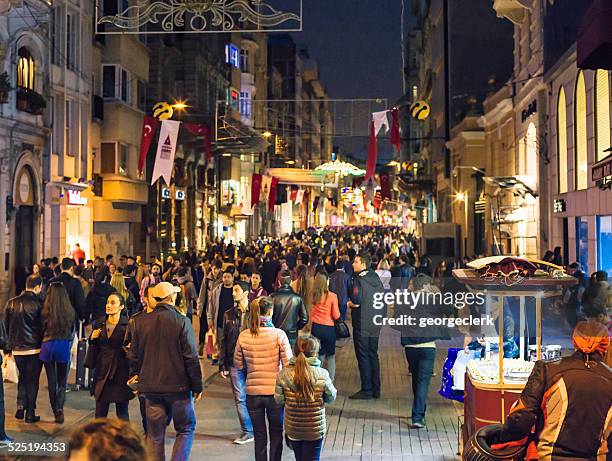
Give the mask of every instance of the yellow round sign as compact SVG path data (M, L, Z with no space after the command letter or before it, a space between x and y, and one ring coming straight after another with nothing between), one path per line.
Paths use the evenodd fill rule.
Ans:
M424 100L420 100L413 103L410 109L410 114L411 112L412 117L418 120L425 120L429 116L430 112L430 107L427 102L423 101Z
M161 120L166 120L171 118L173 114L173 107L166 102L157 102L153 107L153 116Z

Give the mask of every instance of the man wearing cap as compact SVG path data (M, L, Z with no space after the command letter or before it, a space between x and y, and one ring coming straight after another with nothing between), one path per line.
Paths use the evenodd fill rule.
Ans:
M610 343L607 329L601 323L590 321L578 323L573 334L575 351L573 355L549 362L541 360L536 363L516 407L509 415L503 427L496 437L494 448L501 448L509 443L526 442L535 425L535 448L539 460L570 460L574 461L599 460L610 460L612 441L612 370L603 363L603 357Z
M176 435L173 451L173 461L180 461L189 459L195 433L196 421L193 402L200 399L203 387L201 370L197 353L197 345L193 329L188 319L179 313L175 308L176 296L181 289L167 282L162 282L149 289L149 294L155 301L155 306L152 311L135 322L128 356L130 364L130 376L138 376L138 392L146 397L147 438L154 450L158 460L164 461L164 443L166 427L170 419L174 420Z

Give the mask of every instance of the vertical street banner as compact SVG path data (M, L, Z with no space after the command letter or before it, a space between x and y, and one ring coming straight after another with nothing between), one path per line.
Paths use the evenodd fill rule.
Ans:
M370 133L368 151L368 156L366 164L366 173L365 177L366 181L374 176L376 168L378 149L374 122L373 119L370 123Z
M392 123L390 135L390 144L396 147L398 154L401 150L401 136L399 118L399 109L394 109L391 111L392 119Z
M185 127L189 132L195 136L204 138L205 165L210 165L212 157L212 153L211 130L209 126L192 123L185 123Z
M153 172L151 184L154 184L160 177L165 181L166 185L170 185L173 168L173 163L177 145L177 141L180 124L182 122L170 120L162 120L160 134Z
M304 197L304 193L305 193L304 189L301 189L297 191L295 200L295 204L298 205L302 203Z
M260 197L260 201L261 201L267 205L268 203L270 194L272 178L270 176L264 175L262 177L262 183Z
M320 200L320 196L315 196L313 202L313 212L315 212L317 211Z
M252 178L251 189L251 208L259 202L262 183L262 174L253 174Z
M293 185L292 185L289 199L291 202L295 202L296 200L299 189L297 186Z
M140 151L139 159L138 164L138 174L142 174L148 153L152 142L156 134L159 127L159 120L154 117L148 115L144 115L143 124L141 136Z
M384 126L385 130L384 133L388 133L389 129L388 112L390 111L384 110L386 111L374 112L373 111L372 116L374 123L374 131L377 136L380 132L380 131Z
M278 186L279 179L275 177L272 177L268 202L268 209L270 212L274 211L274 207L276 203L277 194Z
M381 197L383 200L392 198L391 197L390 177L388 173L381 173L379 176L380 185L381 191Z

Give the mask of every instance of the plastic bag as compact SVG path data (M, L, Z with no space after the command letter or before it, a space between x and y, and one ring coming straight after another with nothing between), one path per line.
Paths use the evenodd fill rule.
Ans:
M2 373L3 381L8 382L14 383L18 383L18 374L16 365L15 361L13 357L9 355L4 355L2 365Z
M456 359L451 370L452 377L453 381L452 389L455 390L464 391L465 387L465 376L468 363L470 359L474 358L474 356L471 352L467 353L463 350L458 351Z
M72 342L71 349L70 368L76 371L77 367L78 344L78 338L76 332L75 334Z

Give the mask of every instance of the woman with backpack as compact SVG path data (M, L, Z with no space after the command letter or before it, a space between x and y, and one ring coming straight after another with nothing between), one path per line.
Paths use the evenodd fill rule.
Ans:
M293 449L296 461L319 461L326 429L325 404L330 404L335 400L337 392L327 371L322 368L318 357L320 343L314 336L306 335L298 338L296 345L296 356L291 358L289 367L282 370L277 379L275 394L275 401L286 408L284 421L287 443Z
M246 398L247 408L252 422L255 441L255 461L280 461L282 456L283 442L283 414L282 407L274 401L276 380L281 368L287 366L292 355L291 348L286 333L282 330L275 328L272 322L273 303L270 297L262 297L251 303L249 322L249 329L242 331L239 335L234 354L234 367L238 369L246 369ZM268 432L270 440L270 455L268 459ZM265 428L267 419L269 429Z

